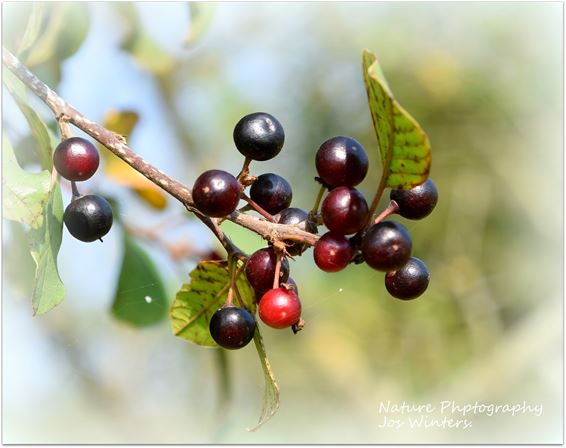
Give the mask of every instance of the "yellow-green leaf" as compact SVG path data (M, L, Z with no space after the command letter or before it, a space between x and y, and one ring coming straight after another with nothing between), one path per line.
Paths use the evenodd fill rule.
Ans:
M57 144L56 138L42 119L28 103L25 94L25 88L19 79L16 78L8 69L3 71L3 81L14 100L24 116L29 125L36 144L37 151L40 158L42 168L46 170L51 171L53 165L52 158L52 153Z
M36 264L36 270L33 289L32 302L34 314L38 315L46 313L64 300L65 289L58 272L57 263L57 256L62 240L63 216L64 212L59 182L55 182L52 187L48 202L44 212L43 225L37 229L31 229L28 236L30 244L30 252Z
M427 135L416 121L394 98L375 55L367 50L364 50L362 60L363 72L369 106L378 143L383 168L382 181L385 187L397 189L408 189L423 183L428 177L431 164L431 152L430 143Z
M21 41L18 50L17 54L20 55L30 47L31 47L36 40L39 35L44 15L44 7L46 5L42 2L33 2L32 10L30 15Z
M124 234L124 253L123 260L114 301L112 307L112 313L118 319L139 327L151 325L159 322L166 316L167 306L166 292L157 268L145 250L135 242L131 236Z
M209 325L212 315L226 303L230 282L230 275L227 262L204 261L199 263L189 275L191 280L189 284L184 284L177 294L170 313L172 322L173 334L198 345L217 347L209 332ZM239 293L248 310L255 314L254 292L244 275L240 275L236 282ZM234 295L234 304L238 303L236 295Z
M270 364L268 360L261 334L258 327L255 332L254 337L254 343L259 356L264 374L265 385L262 409L258 423L255 427L248 429L248 431L254 431L269 420L277 411L279 407L280 399L279 387L276 381Z
M31 173L24 170L20 167L17 161L12 147L6 136L3 133L2 140L2 151L3 155L2 172L3 200L3 216L7 219L28 225L34 229L40 228L43 224L44 216L44 211L49 200L50 190L51 176L48 171L42 171L38 173Z

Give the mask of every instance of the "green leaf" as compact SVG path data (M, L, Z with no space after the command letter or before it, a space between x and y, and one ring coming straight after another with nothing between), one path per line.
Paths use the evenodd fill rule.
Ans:
M45 6L46 24L44 32L40 34L35 44L30 50L28 56L25 61L28 66L34 66L45 63L49 61L55 61L60 62L74 54L80 47L88 32L89 28L89 12L87 4L80 2L52 2Z
M259 356L264 374L265 385L262 409L259 420L256 426L247 430L250 431L254 431L256 430L270 419L278 411L280 400L280 396L279 387L276 381L270 364L267 357L262 337L258 326L254 335L254 343Z
M199 345L214 347L218 346L209 334L209 323L212 315L226 303L230 282L230 275L227 262L204 261L199 263L190 274L190 284L184 284L177 294L171 309L172 328L175 335ZM249 311L255 314L254 292L244 275L240 275L236 282L239 293ZM238 298L234 297L234 301L236 304Z
M33 292L33 281L35 276L36 266L34 261L29 251L28 240L28 236L23 225L15 222L7 222L9 232L9 238L4 243L3 248L4 254L10 254L10 261L4 264L4 269L5 279L14 289L19 296L28 298L32 296Z
M29 125L33 136L37 144L37 151L40 158L42 168L51 172L53 166L52 157L52 153L58 142L56 138L48 127L34 109L28 105L25 94L25 89L20 80L15 77L9 70L3 70L3 81L23 114Z
M423 183L428 177L431 164L431 151L429 139L421 127L399 104L394 98L376 58L374 54L364 49L362 60L363 72L369 106L378 142L383 169L382 183L387 187L397 189L408 189Z
M216 4L211 2L189 2L190 20L190 26L189 31L185 40L185 46L192 46L200 38L210 25L212 21L216 7Z
M139 327L147 326L155 324L162 320L166 315L167 307L166 292L157 268L145 250L137 244L131 236L124 234L124 254L117 289L112 307L112 313L118 319Z
M6 136L3 133L2 140L3 154L2 175L3 197L3 215L7 219L25 224L35 229L40 228L43 224L45 209L49 200L51 185L51 174L47 171L43 171L39 173L31 173L24 170L20 167L17 161L12 147Z
M44 8L45 4L42 2L33 2L32 10L30 15L22 38L19 46L17 54L20 55L34 44L38 37L40 32L43 20L44 14Z
M63 215L63 205L59 182L55 182L52 187L47 205L44 211L43 225L37 229L31 229L28 235L31 254L36 264L36 270L33 289L32 302L34 313L38 315L44 314L63 301L65 294L65 289L59 275L57 265L57 255L59 251L62 239Z

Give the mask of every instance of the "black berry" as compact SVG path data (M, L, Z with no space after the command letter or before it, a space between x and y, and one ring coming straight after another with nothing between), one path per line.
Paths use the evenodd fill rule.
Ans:
M436 206L438 198L438 193L435 184L431 179L427 179L424 183L409 190L392 190L390 194L390 199L396 201L399 207L398 213L405 218L416 220L421 219L429 215Z
M317 228L315 224L308 220L308 213L300 208L291 207L283 210L279 213L278 223L281 224L297 226L301 229L311 233L317 233ZM309 246L296 242L287 242L286 250L291 255L299 255Z
M405 300L413 299L423 294L428 286L430 277L429 272L425 264L418 258L412 256L405 265L396 271L387 273L385 277L385 284L388 291L393 297Z
M271 115L266 113L259 112L244 116L236 125L233 134L235 144L239 152L252 160L263 161L271 159L277 155L281 150L283 146L285 137L283 127L276 118Z
M370 227L362 239L361 250L364 259L369 266L377 270L384 271L393 271L402 267L410 258L412 247L412 240L406 228L402 225L396 222L390 221L384 221Z
M363 147L354 139L350 137L338 136L325 141L320 147L316 155L316 168L319 176L326 185L332 187L344 186L353 187L359 184L366 176L368 169L368 157Z
M338 235L328 232L321 237L315 244L313 254L316 265L322 270L326 272L337 272L343 269L348 265L354 254L354 249L349 239L342 235Z
M53 158L53 162L56 169L59 174L66 179L73 181L83 181L89 179L96 171L99 165L99 154L97 149L90 141L77 137L72 137L61 142L54 151Z
M250 189L250 198L254 201L269 213L273 215L278 213L289 206L292 200L292 190L290 184L282 177L276 174L271 173L267 173L259 176Z
M223 217L232 213L236 208L240 199L240 185L236 178L229 173L221 170L210 170L201 174L195 181L192 192L194 202L197 208L206 215L212 217Z
M73 200L67 207L64 213L64 222L71 235L77 239L84 242L92 242L99 239L108 233L112 226L113 220L112 209L109 203L103 197L96 195L86 195Z
M219 346L228 349L238 349L247 345L253 338L256 327L256 322L254 317L247 309L230 306L221 308L214 313L210 321L209 330L212 337Z
M270 247L261 249L253 253L248 260L246 266L246 276L250 284L257 292L262 294L273 287L274 278L275 274L277 257L274 249ZM280 270L279 282L286 282L289 276L289 264L286 258L282 258Z
M322 205L321 212L323 221L330 231L335 233L344 235L356 233L365 227L368 221L369 215L368 205L364 197L358 190L347 187L338 187L329 192Z

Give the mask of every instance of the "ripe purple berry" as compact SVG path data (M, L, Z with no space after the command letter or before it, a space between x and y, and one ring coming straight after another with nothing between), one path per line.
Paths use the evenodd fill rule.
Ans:
M240 199L240 185L236 178L229 173L221 170L210 170L201 174L195 181L192 192L195 205L204 214L211 217L223 217L232 213L236 208Z
M217 344L226 349L239 349L247 345L253 338L256 327L256 322L254 317L250 312L243 308L230 306L221 308L214 313L210 321L209 328L210 334Z
M364 259L368 265L374 269L381 271L393 271L402 267L410 258L412 247L412 240L406 228L397 222L389 221L383 221L370 227L362 239L361 250Z
M369 212L367 203L364 197L358 190L347 187L338 187L329 192L322 205L321 210L323 221L329 230L337 234L346 235L356 233L365 227L369 218Z
M342 186L353 187L359 184L366 176L368 169L368 157L363 147L354 139L350 137L340 136L336 136L326 141L322 144L317 152L315 161L317 171L319 176L326 185L332 187L337 187Z
M388 291L393 297L404 300L408 300L416 298L424 293L428 286L430 277L429 272L425 264L418 258L412 257L405 265L396 271L387 273L385 277L385 284Z
M235 144L239 152L250 159L259 161L263 161L271 159L277 155L281 150L283 146L285 137L283 128L280 122L270 114L259 112L244 116L236 125L233 134Z
M86 195L75 199L66 207L64 214L64 222L70 234L77 239L84 242L92 242L99 239L108 233L112 226L113 220L112 209L110 205L103 197L96 195Z
M399 207L398 213L405 218L416 220L421 219L429 215L436 206L438 198L438 193L435 184L431 179L427 179L424 183L408 190L392 190L390 194L390 199L396 201Z

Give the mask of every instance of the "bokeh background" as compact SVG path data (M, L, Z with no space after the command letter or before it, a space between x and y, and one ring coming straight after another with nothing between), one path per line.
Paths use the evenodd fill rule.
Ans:
M400 302L386 295L382 275L361 264L334 275L315 269L311 250L291 264L292 276L298 282L307 326L300 334L263 329L267 351L282 391L280 412L257 432L246 432L259 416L263 386L262 371L253 346L226 355L230 383L222 381L218 351L195 346L173 336L168 319L150 328L137 329L115 319L110 312L121 261L123 229L116 225L102 244L82 244L64 233L58 266L67 290L66 301L45 316L32 318L30 299L31 270L20 228L3 221L3 442L8 443L534 443L562 442L563 400L563 163L562 4L558 2L396 3L214 3L192 14L187 3L148 2L133 4L73 3L71 13L53 4L52 20L63 20L68 52L46 50L33 69L52 87L87 116L102 123L109 110L132 110L141 118L128 142L146 159L189 186L204 169L218 168L237 173L243 160L232 144L232 128L240 117L258 109L274 114L286 128L286 145L279 158L252 166L252 173L276 172L287 178L294 188L294 207L310 208L316 196L314 154L321 142L334 135L351 135L361 142L369 153L371 169L360 189L371 197L380 175L379 159L361 76L361 49L375 51L396 97L427 131L433 145L433 177L441 195L436 211L423 222L402 221L413 235L415 255L425 260L432 274L427 294L412 302ZM378 405L389 400L400 403L476 402L543 405L543 416L475 416L470 430L382 429ZM137 230L159 227L159 237L175 247L216 248L213 237L172 200L160 211L107 177L102 169L83 189L114 197L123 220ZM196 261L190 257L173 258L159 243L140 240L159 267L170 302ZM3 126L20 151L25 151L30 130L7 94L3 96ZM29 13L29 4L3 2L3 23L6 33ZM247 252L263 246L258 237L226 222L225 229ZM64 202L68 203L71 191L63 184Z

